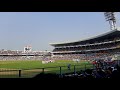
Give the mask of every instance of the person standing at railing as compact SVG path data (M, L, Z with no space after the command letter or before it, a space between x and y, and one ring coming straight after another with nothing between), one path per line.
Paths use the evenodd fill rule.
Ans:
M71 68L71 64L68 64L68 70L72 69Z

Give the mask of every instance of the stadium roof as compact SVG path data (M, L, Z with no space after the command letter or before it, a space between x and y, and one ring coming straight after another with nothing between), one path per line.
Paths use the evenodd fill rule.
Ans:
M109 38L111 36L120 36L120 29L114 29L116 30L112 30L108 32L104 33L100 35L89 38L77 41L72 42L68 42L56 43L50 43L50 45L55 46L64 45L68 44L72 44L84 42L90 41L95 40L93 41L100 39Z

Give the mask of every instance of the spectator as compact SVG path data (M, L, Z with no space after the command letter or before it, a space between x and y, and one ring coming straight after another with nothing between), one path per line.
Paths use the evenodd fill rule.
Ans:
M68 64L68 70L71 70L71 64Z

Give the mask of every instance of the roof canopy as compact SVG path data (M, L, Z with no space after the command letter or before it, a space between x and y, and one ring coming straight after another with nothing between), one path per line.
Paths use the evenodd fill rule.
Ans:
M50 43L50 45L55 46L62 46L75 45L89 43L93 43L97 41L100 42L98 41L103 41L103 40L112 38L116 37L120 37L120 30L116 29L117 30L113 30L103 34L90 38L86 39L73 42L57 43Z

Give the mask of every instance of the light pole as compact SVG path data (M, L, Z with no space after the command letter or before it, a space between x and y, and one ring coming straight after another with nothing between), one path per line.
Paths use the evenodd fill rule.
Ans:
M104 12L105 17L106 21L109 21L110 27L111 30L115 30L116 28L116 20L114 12Z

